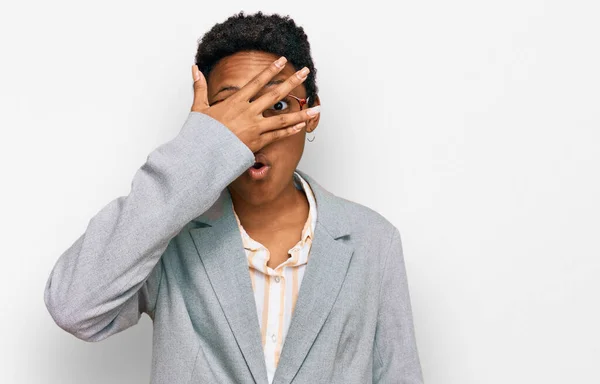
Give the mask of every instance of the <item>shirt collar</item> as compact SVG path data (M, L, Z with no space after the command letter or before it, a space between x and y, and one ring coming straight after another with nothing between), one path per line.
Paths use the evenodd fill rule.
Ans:
M306 181L298 172L294 172L294 180L299 181L303 190L306 194L309 205L309 215L307 220L303 228L301 240L305 242L307 237L314 238L314 233L317 217L317 212L316 201L313 192L310 187L310 186Z

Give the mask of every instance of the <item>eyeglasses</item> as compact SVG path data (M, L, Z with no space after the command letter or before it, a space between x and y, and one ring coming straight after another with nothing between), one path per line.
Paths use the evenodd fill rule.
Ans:
M263 112L263 117L268 117L280 115L298 111L303 109L303 106L307 104L310 98L300 98L294 95L288 94L288 95L264 111ZM299 109L297 109L292 105L296 105L296 101ZM295 99L295 102L291 103L291 99Z
M288 94L282 99L277 102L264 111L263 112L263 117L269 117L281 115L298 111L303 109L303 106L309 102L310 97L304 98L300 98L294 95ZM212 103L211 106L219 103L224 100L219 100L219 101ZM294 102L291 102L291 98L295 100ZM299 107L295 107L296 104Z

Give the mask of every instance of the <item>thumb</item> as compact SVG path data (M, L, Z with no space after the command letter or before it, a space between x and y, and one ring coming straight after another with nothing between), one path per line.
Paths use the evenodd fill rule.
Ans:
M194 98L192 107L192 111L200 111L205 109L209 107L207 91L207 85L206 80L202 73L198 68L197 65L192 65L192 72L194 83L193 82L194 94Z

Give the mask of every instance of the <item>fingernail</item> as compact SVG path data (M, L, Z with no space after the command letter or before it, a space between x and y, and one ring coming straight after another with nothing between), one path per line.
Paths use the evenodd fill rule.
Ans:
M198 81L200 79L199 70L197 67L197 65L193 65L192 68L193 73L193 77L194 81Z
M301 71L297 73L297 76L301 79L305 77L309 73L309 69L306 67L304 67Z
M274 63L278 68L282 68L285 64L287 61L288 60L284 57L282 55L279 59L274 62Z
M316 116L319 112L320 114L320 106L317 106L307 109L307 114L310 116Z
M298 131L302 129L306 124L305 122L302 122L298 124L293 127L293 130Z

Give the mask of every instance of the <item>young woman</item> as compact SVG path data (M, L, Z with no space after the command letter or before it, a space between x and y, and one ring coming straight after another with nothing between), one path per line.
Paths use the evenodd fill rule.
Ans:
M56 324L84 341L99 341L137 324L142 313L147 313L154 322L152 384L195 383L403 383L423 383L415 338L400 235L396 227L375 211L332 194L297 167L303 152L306 134L317 129L320 114L314 67L306 34L289 17L239 14L214 27L201 39L193 68L194 99L190 114L177 137L153 150L133 178L130 194L111 201L91 219L86 230L59 258L45 286L45 303Z

